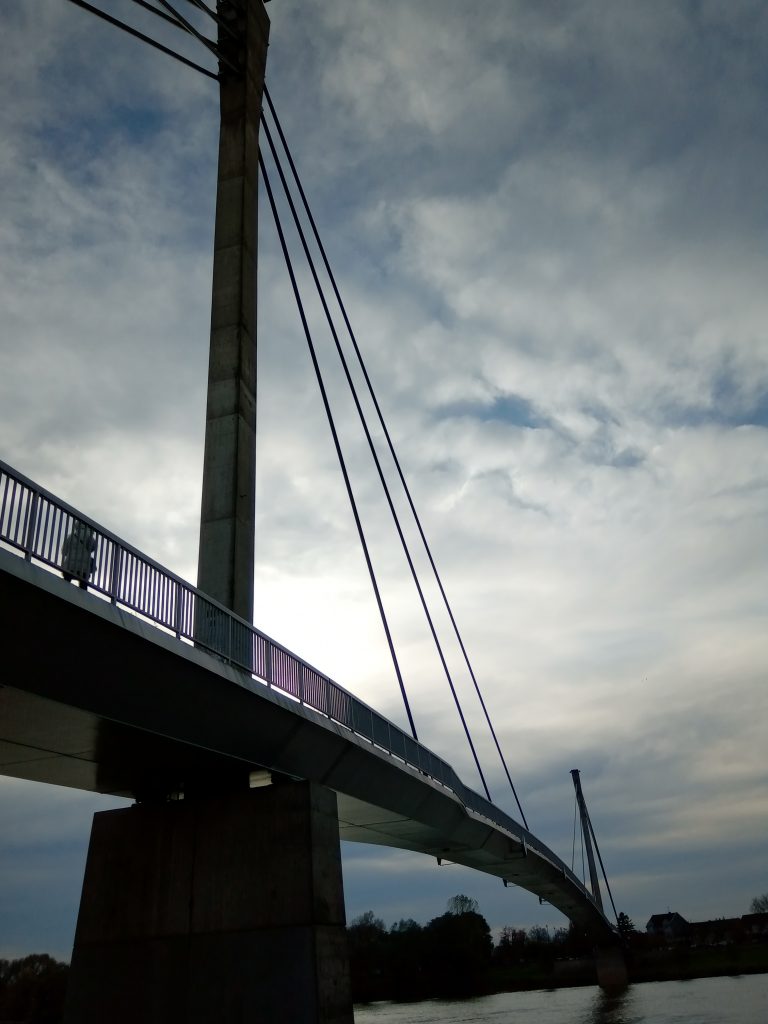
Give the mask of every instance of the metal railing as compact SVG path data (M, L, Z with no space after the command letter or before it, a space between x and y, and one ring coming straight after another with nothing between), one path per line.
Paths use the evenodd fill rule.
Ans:
M523 840L526 846L561 871L593 903L593 897L573 872L529 831L488 800L465 785L449 764L318 670L244 620L0 460L0 542L29 560L40 562L104 596L107 600L152 622L178 638L202 648L318 712L452 791L466 807Z

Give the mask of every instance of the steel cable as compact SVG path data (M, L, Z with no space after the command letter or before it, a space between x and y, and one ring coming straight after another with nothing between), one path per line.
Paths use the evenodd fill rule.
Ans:
M528 824L510 774L494 728L424 532L363 359L297 171L266 85L264 91L314 235L388 446L427 556L510 786L526 828ZM357 395L310 256L276 151L270 139L273 156L292 210L334 338L368 441L423 608L487 797L491 800L490 793L421 588ZM302 308L301 314L322 394L354 512L397 676L414 738L416 733L390 633L352 493L314 350ZM193 62L135 29L82 0L69 0L74 4L97 16L210 78L218 79L218 75ZM200 33L166 0L157 0L172 17L143 0L134 0L138 5L191 34L224 63L233 67L219 52L217 46ZM200 0L188 0L191 4L206 13L231 35L232 29ZM270 190L270 200L287 262L289 258ZM297 302L301 303L292 269L288 267ZM266 173L260 156L260 163L266 180Z
M288 161L317 245L348 332L367 387L418 531L465 662L516 803L526 828L528 824L488 711L435 562L387 427L344 303L339 290L297 170L268 89L265 83L264 95Z
M414 740L418 738L399 665L362 525L327 394L289 252L273 193L261 153L259 153L259 165L292 287L321 395L358 533L382 622L411 730Z
M335 326L293 199L266 120L262 116L262 125L305 254L335 345L384 493L426 618L480 778L488 801L492 800L459 698L454 685L404 534L381 465Z
M127 24L99 9L84 0L69 0L69 2L81 8L147 44L170 56L189 67L210 78L217 80L219 76L215 73L192 61ZM161 17L165 16L155 9L154 13ZM145 6L149 9L149 5L141 4ZM167 18L164 20L175 20ZM180 29L184 27L179 24Z

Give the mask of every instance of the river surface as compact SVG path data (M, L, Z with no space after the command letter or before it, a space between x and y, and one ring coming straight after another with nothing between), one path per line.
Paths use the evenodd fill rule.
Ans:
M768 974L633 984L623 994L610 996L593 987L506 993L465 1000L452 1001L430 1000L417 1003L398 1003L382 1002L355 1007L355 1024L768 1024Z

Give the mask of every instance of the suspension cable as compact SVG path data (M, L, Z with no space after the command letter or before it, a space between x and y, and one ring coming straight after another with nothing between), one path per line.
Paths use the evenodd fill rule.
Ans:
M219 61L223 63L236 73L240 70L225 56L220 52L219 47L196 29L192 23L185 19L181 13L174 8L168 0L157 0L161 5L176 19L180 26L193 36L207 48Z
M486 706L414 504L344 305L340 295L302 185L266 85L264 91L323 260L399 477L490 731L524 824L528 825ZM275 149L270 138L270 146L290 204L334 338L387 498L423 607L487 797L491 797L417 576L349 371L306 245ZM389 646L414 738L416 732L390 633L346 471L304 314L300 310L323 398L356 520ZM68 0L78 6L210 78L218 80L219 76L83 0ZM157 0L172 16L165 13L144 0L132 0L138 5L197 38L211 53L231 68L235 66L219 52L218 46L199 32L166 0ZM231 35L231 28L201 0L188 0L192 5L206 13ZM267 189L287 263L289 259L270 188ZM291 266L289 270L297 302L301 303ZM260 163L267 186L266 171L260 156Z
M441 646L391 495L342 347L333 320L297 210L295 205L267 122L262 116L262 124L275 166L278 172L284 192L292 213L294 221L335 345L383 490L425 615L476 766L487 798L492 802L488 786Z
M593 840L604 879L616 920L618 925L618 915L605 868L603 862L600 852L599 847L589 813L585 806L588 827Z
M431 567L486 720L512 792L526 829L528 824L495 731L445 590L393 444L349 318L299 176L268 89L265 83L264 94L286 155L335 296L338 303L380 424Z
M575 844L577 832L577 822L579 818L579 810L578 797L574 798L574 814L572 844L572 855L571 870L575 873ZM581 873L580 877L583 885L585 882L585 851L583 829L579 828L578 832L580 840L581 866Z
M116 18L100 10L84 0L67 0L71 3L91 13L145 43L170 56L189 67L214 80L218 80L217 74L190 60Z
M414 739L418 739L403 680L373 567L358 510L329 402L294 271L266 168L261 153L259 153L259 166L280 242L316 376L344 481L379 611L411 730Z
M188 31L182 23L174 17L162 11L146 0L132 0L134 3L159 17L176 28Z
M203 0L188 0L186 1L206 14L224 31L234 40L239 40L238 34L227 21L227 20L207 6Z
M581 876L582 884L586 885L585 843L584 839L583 828L580 832L581 861Z

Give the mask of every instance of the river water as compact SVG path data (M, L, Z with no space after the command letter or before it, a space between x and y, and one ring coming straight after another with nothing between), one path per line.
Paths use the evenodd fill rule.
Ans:
M450 1001L432 1000L416 1003L397 1003L383 1002L355 1007L355 1024L768 1024L768 974L635 984L621 994L611 996L591 987L504 993L466 1000Z

